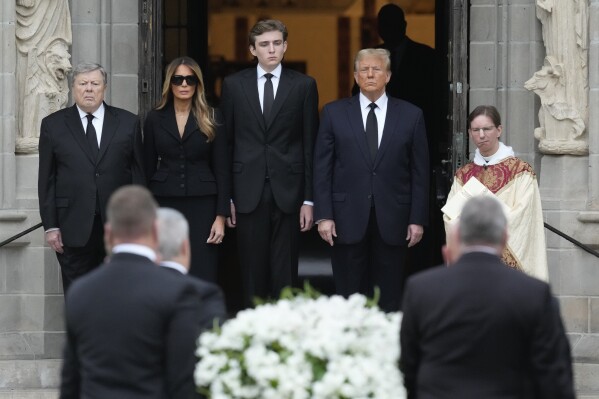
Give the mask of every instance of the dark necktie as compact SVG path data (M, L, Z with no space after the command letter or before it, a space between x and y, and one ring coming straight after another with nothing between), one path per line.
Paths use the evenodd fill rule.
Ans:
M263 109L263 115L266 121L267 120L273 105L274 99L274 92L271 78L274 76L270 73L267 73L263 76L267 79L264 85Z
M98 146L96 131L94 127L92 122L94 118L93 115L88 113L86 116L88 120L87 128L86 130L86 134L90 148L95 159L97 157L99 149Z
M367 116L366 121L366 134L369 147L370 151L371 158L374 163L378 148L378 125L375 113L375 108L378 106L374 103L372 103L368 106L371 108Z

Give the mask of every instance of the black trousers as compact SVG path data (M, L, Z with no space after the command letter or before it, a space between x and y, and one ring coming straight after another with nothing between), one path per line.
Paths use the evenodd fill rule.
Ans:
M217 283L218 262L218 245L206 243L216 216L216 196L212 195L206 196L172 197L155 197L161 207L167 207L175 209L182 213L188 222L189 226L189 237L191 249L191 262L189 274L210 282Z
M277 298L284 287L296 285L298 277L298 261L300 226L299 221L299 212L290 214L282 212L274 201L270 185L267 181L264 187L261 199L256 209L250 213L237 213L237 239L239 258L242 276L243 298L244 306L249 307L253 306L254 297L265 299L270 298Z
M359 292L372 298L374 291L374 287L378 287L380 291L379 307L383 310L388 312L401 310L401 290L402 271L405 259L407 246L389 245L385 243L380 234L376 218L375 208L372 208L366 233L362 241L355 244L335 244L332 248L332 260L333 276L337 293L346 297Z
M62 254L56 253L61 269L63 287L63 291L65 295L73 281L79 277L91 271L103 263L106 256L104 241L104 232L102 220L100 215L95 215L92 230L89 238L86 244L82 247L63 247L64 251Z

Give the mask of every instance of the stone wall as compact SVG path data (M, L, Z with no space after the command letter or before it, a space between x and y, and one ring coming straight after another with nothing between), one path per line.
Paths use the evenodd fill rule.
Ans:
M532 164L539 179L545 222L583 243L599 249L599 114L593 111L599 108L599 0L590 0L589 35L589 103L590 115L587 132L590 154L581 156L565 155L543 155L537 149L538 143L532 135L539 122L537 113L541 105L539 97L524 88L524 83L542 67L546 52L542 34L542 25L537 17L536 0L472 0L470 18L470 82L469 105L471 109L480 104L495 104L502 115L504 130L503 141L514 148L517 155ZM553 290L560 300L562 313L571 342L575 363L576 382L580 397L599 397L599 283L599 260L546 229L550 280Z
M44 233L39 229L0 249L0 398L11 397L10 391L54 389L58 386L61 354L64 337L63 297L59 269L54 253L44 246ZM107 103L138 113L138 0L70 0L73 34L73 42L71 52L73 66L82 61L100 62L109 72L109 88L106 98ZM38 154L15 155L16 120L15 103L16 93L15 0L0 3L0 43L3 49L0 68L0 241L38 223L37 176ZM55 395L50 390L48 398Z

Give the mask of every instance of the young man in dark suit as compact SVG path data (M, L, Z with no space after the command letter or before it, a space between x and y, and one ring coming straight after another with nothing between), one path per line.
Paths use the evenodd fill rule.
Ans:
M158 211L158 251L160 258L160 266L169 271L176 274L192 283L201 299L201 312L197 315L200 321L200 327L204 330L212 329L215 323L222 324L227 318L226 307L222 291L217 285L188 274L191 263L191 252L189 236L189 224L182 213L174 209L161 207Z
M279 20L264 20L255 24L249 35L249 50L257 59L258 65L227 77L223 83L221 107L225 120L225 126L232 150L233 197L228 225L237 229L237 239L243 282L245 306L251 306L253 297L277 297L281 289L296 282L298 273L298 244L300 231L308 231L313 225L312 198L312 147L318 124L318 96L315 79L280 65L287 48L287 28Z
M507 241L507 219L498 200L487 196L469 199L464 206L458 225L448 232L448 242L445 255L449 267L439 267L414 275L408 280L403 305L403 317L401 331L401 366L409 398L429 399L460 398L514 398L575 399L570 350L561 319L557 301L552 295L548 284L502 264L500 257Z
M132 185L117 189L108 202L105 241L110 253L110 260L74 282L67 294L65 311L67 339L60 392L60 399L87 397L110 398L191 398L195 391L193 372L197 359L195 355L196 342L200 329L201 302L192 282L156 265L157 233L156 212L157 206L150 192L141 186Z
M144 184L142 157L142 140L138 117L128 111L104 104L104 96L107 86L107 73L101 65L92 63L81 63L73 69L72 92L75 105L55 112L42 120L39 144L39 169L38 192L41 217L47 243L56 253L61 268L64 292L66 293L72 281L96 267L102 262L105 256L102 227L106 217L105 207L109 197L118 187L128 184Z
M429 163L425 127L422 111L412 104L386 95L385 88L391 77L389 51L382 49L365 49L358 52L355 61L355 79L360 88L359 95L327 104L322 111L320 127L316 142L314 160L314 182L315 216L321 238L332 246L332 259L333 275L337 292L345 296L358 292L372 295L374 286L380 288L380 307L386 311L399 311L401 296L401 276L407 247L417 244L421 239L428 217Z

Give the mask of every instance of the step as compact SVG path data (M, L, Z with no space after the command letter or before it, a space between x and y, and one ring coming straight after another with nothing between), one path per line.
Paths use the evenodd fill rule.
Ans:
M0 399L58 399L59 395L59 391L56 389L25 390L4 390L0 389Z
M43 390L54 390L58 389L60 381L60 372L62 363L62 359L40 359L38 360L4 360L0 361L0 399L13 398L10 396L2 396L7 392L9 393L16 390L27 392L43 392ZM20 395L13 397L21 399Z

